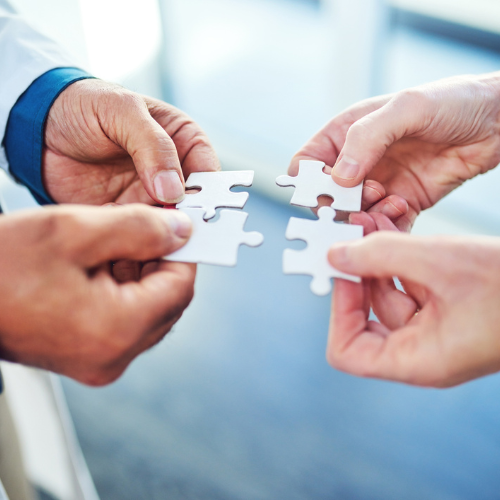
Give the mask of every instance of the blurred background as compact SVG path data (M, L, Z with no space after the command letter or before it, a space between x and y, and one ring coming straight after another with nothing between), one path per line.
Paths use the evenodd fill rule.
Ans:
M33 23L60 40L79 62L96 75L172 102L193 116L209 135L226 169L255 169L256 176L246 211L250 212L247 229L263 231L266 241L260 249L242 248L237 269L200 266L195 299L181 321L161 344L135 361L124 377L107 389L89 389L66 379L63 384L80 443L102 500L173 499L304 500L499 499L500 486L500 376L492 376L451 390L435 391L349 377L328 367L324 358L330 299L311 295L308 277L284 277L281 272L282 249L302 245L285 241L285 229L290 215L310 216L287 205L293 190L275 187L274 177L285 172L292 154L335 113L361 99L457 74L490 72L500 69L500 2L496 0L185 0L19 0L14 2ZM414 230L418 234L500 234L500 169L471 181L420 217ZM9 188L2 193L13 209L26 201L19 191Z

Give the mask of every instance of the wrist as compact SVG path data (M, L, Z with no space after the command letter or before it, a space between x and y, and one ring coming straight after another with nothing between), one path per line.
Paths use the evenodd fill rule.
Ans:
M40 204L48 204L54 202L45 189L42 177L42 157L44 142L44 130L49 112L57 97L69 86L79 80L93 77L78 68L59 68L46 72L34 81L18 100L10 112L5 135L4 142L10 173L27 187Z

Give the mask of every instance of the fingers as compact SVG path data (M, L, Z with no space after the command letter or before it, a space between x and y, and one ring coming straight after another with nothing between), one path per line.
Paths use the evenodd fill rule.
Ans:
M146 104L141 96L122 89L114 89L114 91L106 94L106 98L97 108L98 118L105 133L131 156L139 176L148 194L157 202L161 204L176 204L184 198L184 180L176 147L173 141L161 126L151 117Z
M370 283L367 279L360 284L342 280L336 280L332 301L332 310L326 355L329 364L336 369L358 376L387 379L420 385L435 385L441 375L436 367L436 363L432 363L432 370L428 369L429 360L436 354L429 345L428 338L419 334L418 317L415 315L411 325L405 326L393 333L386 325L368 320L370 292Z
M337 367L337 358L355 341L356 337L366 330L368 322L368 318L370 306L369 301L369 282L355 283L344 280L336 280L332 300L332 310L327 350L327 358L330 364Z
M354 242L337 244L332 247L329 252L329 262L336 268L344 272L362 277L377 278L390 278L395 276L422 284L433 283L436 277L436 253L433 247L434 238L416 237L400 233L383 231Z
M207 136L204 132L188 115L177 108L162 101L145 96L144 98L151 115L169 135L175 144L185 178L187 179L191 173L205 171L209 172L218 171L221 169L219 160Z
M436 387L443 386L447 380L446 365L441 342L437 342L434 332L435 326L432 322L432 316L423 311L417 315L408 308L408 321L401 325L394 324L393 332L386 325L367 320L366 301L369 294L368 283L360 284L339 280L335 285L327 350L327 359L331 366L339 370L358 376L391 380L415 385ZM394 307L402 306L398 300Z
M167 332L166 327L170 328L173 322L178 320L192 299L194 292L194 283L196 272L196 265L160 261L145 264L142 273L142 277L139 283L130 282L121 286L122 296L126 297L127 308L139 321L139 331L148 333L147 335L139 334L134 349L142 352L158 342Z
M361 210L365 211L377 203L385 197L386 191L383 185L376 181L372 180L366 180L363 185Z
M345 141L332 173L333 179L339 184L346 187L353 187L358 184L369 174L385 153L389 146L406 135L411 135L427 125L428 111L414 95L410 90L405 93L401 93L380 108L354 122L347 131Z
M352 124L364 116L378 109L389 101L391 97L387 95L373 98L362 101L349 108L333 119L322 129L316 134L295 154L291 161L288 171L289 175L293 176L297 175L300 160L313 160L322 161L327 165L331 166L336 163L338 155L344 144L347 132Z
M405 326L408 322L418 311L418 304L411 296L397 289L394 283L393 279L381 279L377 280L371 280L371 302L374 313L382 324L392 331Z
M59 231L59 249L69 258L86 267L94 267L106 261L128 259L136 261L142 261L159 258L172 252L183 246L191 235L192 225L189 217L179 211L149 207L142 205L130 205L111 209L107 208L81 207L60 207L52 210L52 221Z
M367 210L370 213L380 213L392 220L395 220L402 216L407 214L409 207L407 201L403 198L397 195L391 195L386 197Z
M358 376L380 378L427 386L434 386L442 375L440 368L435 368L436 363L429 360L436 357L436 353L418 327L420 317L415 315L416 305L411 298L398 291L388 279L366 280L359 284L341 280L336 281L333 297L331 318L327 350L327 360L335 368ZM376 294L380 294L379 300L384 301L384 312L387 313L382 323L368 320L370 296L373 301L373 289L376 285ZM387 226L391 222L381 214L364 214L365 220L384 219ZM389 314L391 308L398 311L393 316ZM428 370L430 362L433 366Z
M364 237L376 231L398 231L397 227L389 217L381 213L375 212L359 212L349 214L349 224L362 225L364 228Z
M349 214L348 219L349 223L355 225L363 226L364 230L363 232L365 237L366 236L376 231L377 231L377 225L375 219L369 214L365 212L360 212L354 213Z
M68 374L87 384L98 386L109 384L120 376L135 357L158 342L180 317L191 300L193 295L196 266L187 264L164 262L156 262L143 266L148 268L139 282L130 282L120 285L113 281L107 272L99 272L90 283L89 295L94 297L98 302L94 309L94 314L86 323L86 353L92 358L82 366L79 373L75 375L73 363Z
M409 319L414 315L418 308L418 304L414 299L412 294L409 295L397 289L392 277L370 280L370 289L371 305L378 319L387 327L392 330L404 326ZM386 216L378 212L368 213L361 212L352 214L349 219L351 224L363 225L365 236L377 231L398 231L393 222Z
M141 269L141 263L137 261L127 260L122 260L115 262L112 266L111 272L114 279L119 283L125 283L131 281L137 281L140 279Z
M331 325L327 353L327 360L334 368L357 376L390 380L421 386L432 387L443 386L446 379L446 370L442 355L432 336L426 334L426 324L419 325L418 316L415 316L415 321L391 334L384 326L373 322L368 322L364 330L350 336L350 342L342 344L337 341L341 334L347 336L334 321Z

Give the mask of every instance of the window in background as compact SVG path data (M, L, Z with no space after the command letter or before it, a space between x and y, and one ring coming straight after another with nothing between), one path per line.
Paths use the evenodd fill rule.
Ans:
M409 0L391 1L391 4L405 6L405 10L395 9L393 13L391 34L386 57L387 62L386 91L392 92L407 87L455 75L466 74L479 74L500 70L500 16L494 14L500 9L500 3L491 0L450 2L446 0L419 3ZM441 201L431 212L435 215L461 225L465 224L474 231L500 235L500 205L497 192L500 185L500 169L497 169L470 181ZM438 224L436 231L440 231Z
M338 110L373 93L386 93L456 74L491 72L500 69L500 52L476 45L469 40L461 41L407 22L401 15L391 16L390 6L405 7L405 11L454 21L458 31L469 29L455 23L469 19L475 30L500 31L500 16L493 16L499 4L492 0L477 2L451 2L443 0L428 2L365 0L324 0L320 2L304 2L288 0L161 0L163 8L175 102L199 121L212 139L226 168L251 168L257 170L256 185L274 196L290 196L274 187L274 178L285 171L294 152ZM441 203L436 211L459 222L466 219L476 225L480 221L485 231L495 231L500 219L500 207L496 201L496 186L500 184L500 170L471 182Z
M162 45L162 30L158 0L142 0L138 2L134 0L79 0L87 49L91 71L98 77L119 83L133 90L158 97L162 96L160 65L159 61Z
M218 151L226 168L250 168L260 171L255 182L267 190L272 189L274 177L286 170L290 158L302 143L330 117L331 110L327 85L328 76L325 24L317 2L280 0L162 0L171 64L175 103L194 117L207 131Z

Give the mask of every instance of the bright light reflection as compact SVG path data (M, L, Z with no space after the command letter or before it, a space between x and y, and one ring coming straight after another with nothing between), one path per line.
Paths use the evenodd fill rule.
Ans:
M141 68L156 55L161 45L161 24L159 7L157 0L142 0L138 2L134 0L80 0L85 36L87 45L91 71L101 78L116 81L120 81Z

